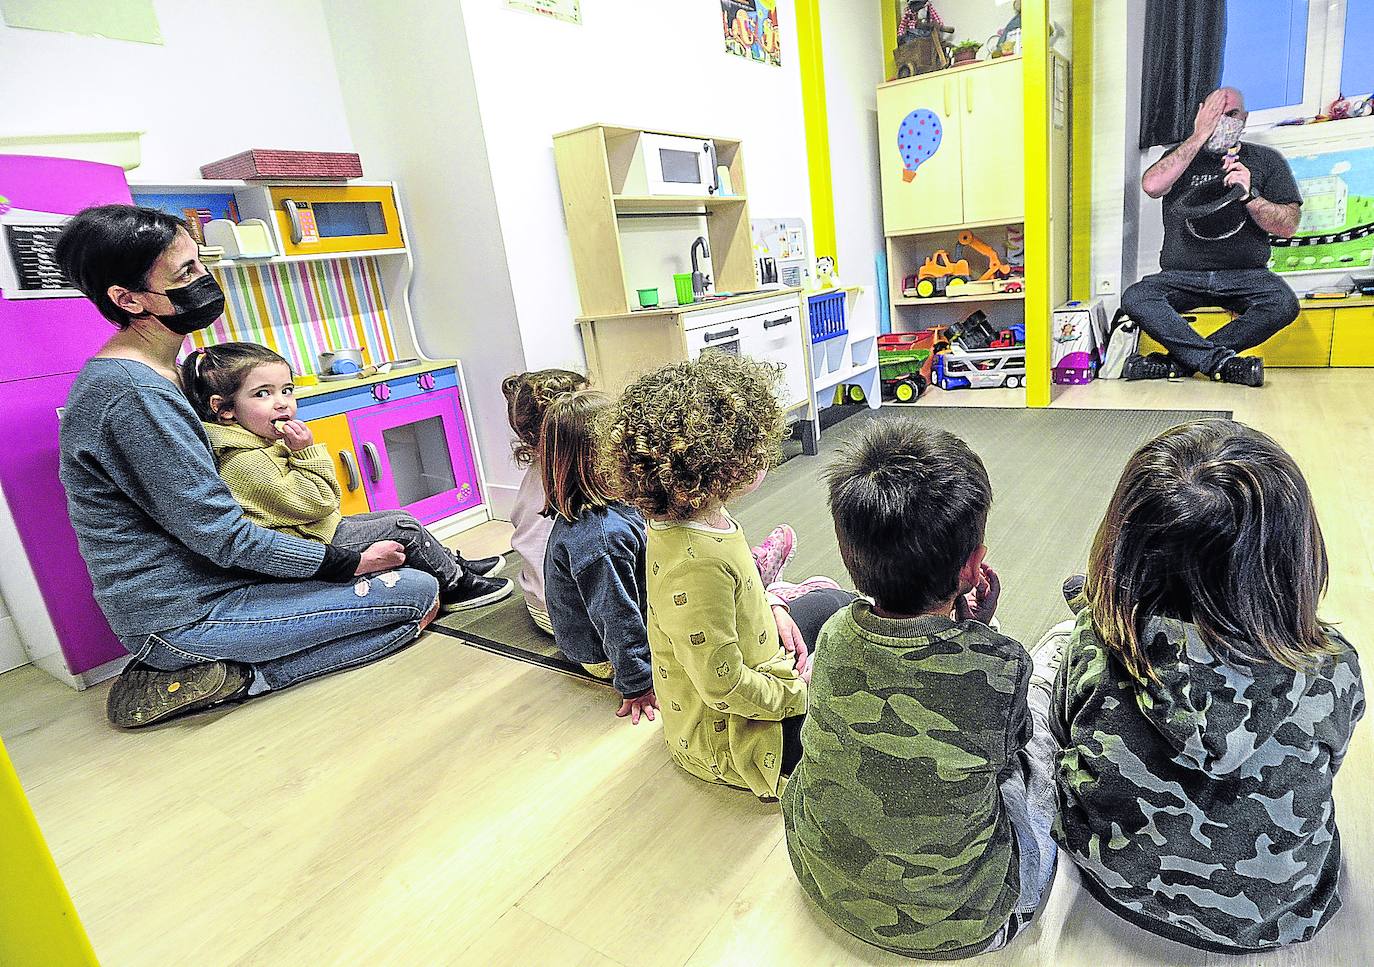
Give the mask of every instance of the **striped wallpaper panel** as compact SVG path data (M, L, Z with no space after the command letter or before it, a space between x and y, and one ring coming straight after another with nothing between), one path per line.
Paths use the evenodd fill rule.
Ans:
M394 359L395 351L378 266L373 258L358 258L211 267L226 293L226 315L206 330L192 334L190 341L195 348L232 341L256 342L273 349L288 360L297 374L317 374L319 353L342 348L361 348L365 365Z

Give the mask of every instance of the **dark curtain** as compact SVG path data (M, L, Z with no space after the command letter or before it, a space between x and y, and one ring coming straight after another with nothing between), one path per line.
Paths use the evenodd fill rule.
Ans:
M1226 30L1226 0L1147 0L1143 62L1141 121L1139 144L1140 149L1183 141L1191 134L1198 107L1208 94L1220 86Z

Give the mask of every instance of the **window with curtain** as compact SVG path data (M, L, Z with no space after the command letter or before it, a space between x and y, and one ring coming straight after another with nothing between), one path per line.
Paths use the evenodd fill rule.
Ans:
M1253 124L1270 123L1296 116L1311 116L1321 112L1337 97L1374 93L1374 87L1374 0L1226 0L1227 32L1223 57L1222 83L1244 91Z

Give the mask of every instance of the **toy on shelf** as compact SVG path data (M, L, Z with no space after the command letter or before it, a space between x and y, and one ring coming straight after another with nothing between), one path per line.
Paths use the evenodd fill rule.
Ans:
M934 354L949 347L950 341L948 327L940 326L912 333L898 333L886 334L878 337L878 354L880 366L880 378L884 394L901 402L910 402L918 398L930 384L932 359Z
M931 371L933 383L943 390L966 388L989 388L993 387L1018 388L1024 385L1026 372L1024 348L990 349L973 352L964 352L955 347L935 354Z
M905 277L903 281L903 295L908 298L959 297L985 296L1000 293L1015 293L1023 291L1023 280L1018 277L1018 267L1003 260L996 250L970 231L965 230L959 234L953 256L945 249L938 250L925 260L918 272ZM965 249L971 249L981 255L987 262L987 268L975 278Z
M966 230L960 233L956 250L956 257L963 259L963 247L971 248L988 260L988 269L979 277L978 281L986 281L1009 278L1012 274L1011 266L1002 261L996 250L975 235L970 231Z
M978 309L951 331L950 335L954 345L966 352L970 352L988 349L999 337L999 331L991 325L986 314Z
M996 339L990 344L989 348L1013 348L1019 346L1024 346L1025 338L1025 323L1014 323L1010 327L1000 330Z
M966 259L952 260L947 250L939 249L925 260L918 272L905 278L903 285L903 295L907 297L928 298L942 296L968 283L970 279L970 268Z
M1014 15L1004 28L989 38L987 45L991 58L996 58L1015 55L1020 52L1022 26L1021 15L1021 0L1015 0L1014 9Z
M898 45L893 54L897 79L942 69L950 65L950 55L945 38L954 33L954 28L945 26L933 5L926 0L908 0L898 22Z

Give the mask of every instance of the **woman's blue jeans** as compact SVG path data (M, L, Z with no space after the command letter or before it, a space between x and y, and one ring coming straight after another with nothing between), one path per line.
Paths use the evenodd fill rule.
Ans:
M251 665L255 672L253 691L276 690L329 673L368 664L402 648L419 636L419 623L438 601L438 583L433 576L408 567L338 584L318 581L266 582L249 585L224 595L205 618L181 627L138 638L123 640L136 659L159 670L172 671L205 661L230 660Z

